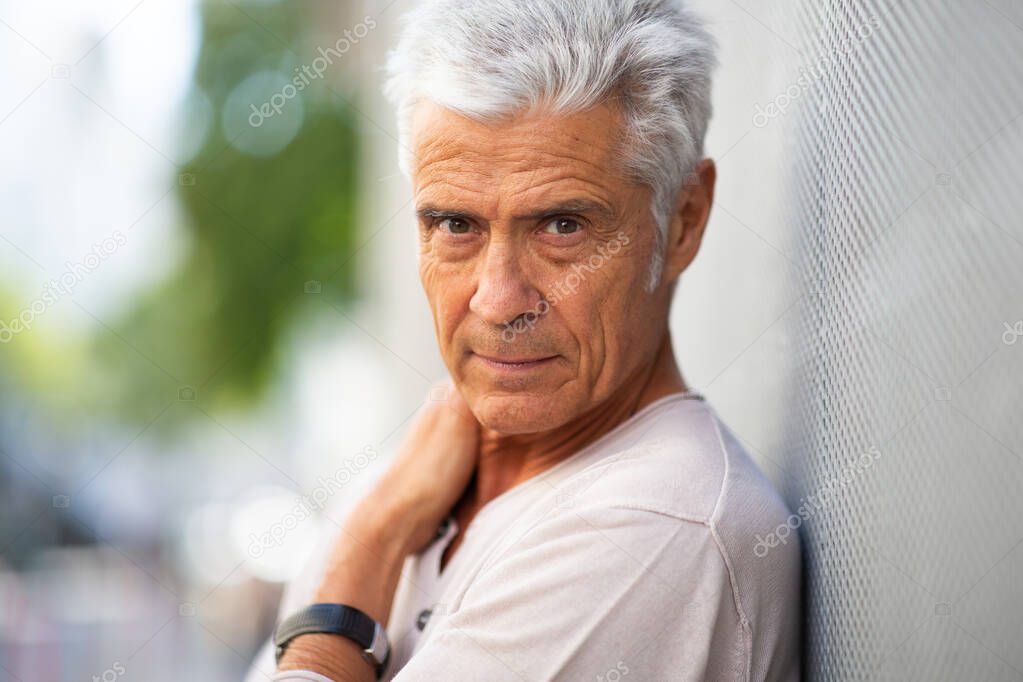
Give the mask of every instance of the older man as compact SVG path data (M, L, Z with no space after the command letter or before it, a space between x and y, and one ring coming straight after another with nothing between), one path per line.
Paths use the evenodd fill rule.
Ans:
M278 680L620 680L790 680L799 678L799 556L796 538L769 548L758 539L786 523L786 507L709 405L684 382L674 356L667 320L676 283L698 252L712 203L715 165L702 157L714 43L687 9L672 0L427 0L414 11L390 65L389 93L399 110L404 166L412 180L418 224L421 278L434 316L437 338L452 381L447 401L435 401L421 413L392 465L348 516L324 563L307 574L306 603L290 605L275 633Z

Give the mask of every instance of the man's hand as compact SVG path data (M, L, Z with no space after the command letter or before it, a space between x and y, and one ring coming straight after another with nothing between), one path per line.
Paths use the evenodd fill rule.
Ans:
M376 507L385 523L389 520L401 527L401 533L406 536L408 554L420 550L432 540L440 523L459 499L470 480L477 462L480 433L480 426L457 389L450 382L434 386L425 407L416 420L390 467L360 506L370 505Z
M315 595L315 602L346 604L360 609L382 624L386 624L405 557L424 547L435 535L438 525L456 503L470 480L476 463L479 444L479 425L456 389L449 383L434 388L391 466L367 496L363 498L344 522L329 560L324 577ZM370 681L375 677L354 642L332 635L309 634L298 637L288 647L279 664L279 670L312 670L340 682Z

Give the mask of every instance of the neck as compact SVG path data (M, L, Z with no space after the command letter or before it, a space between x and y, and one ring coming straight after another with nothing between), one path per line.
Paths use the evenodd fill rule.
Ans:
M481 435L480 454L475 476L459 506L471 517L482 506L508 489L546 470L600 438L649 404L668 395L687 390L674 356L670 335L666 331L654 360L640 369L606 400L573 420L550 431L528 434L506 435L484 429Z

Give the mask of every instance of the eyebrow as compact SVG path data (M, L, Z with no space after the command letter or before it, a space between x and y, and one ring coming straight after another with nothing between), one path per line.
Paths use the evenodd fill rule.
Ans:
M594 201L583 199L576 199L567 201L533 213L514 216L518 220L538 220L566 214L580 214L591 213L599 215L604 218L610 220L614 219L615 215L613 210L603 204Z
M518 214L513 217L514 220L523 221L533 221L556 217L560 215L594 213L608 220L612 220L616 217L613 210L599 202L583 199L575 199L559 203L547 208L525 214ZM466 218L481 222L481 218L473 212L455 209L442 209L432 205L427 205L415 211L420 218L427 219Z

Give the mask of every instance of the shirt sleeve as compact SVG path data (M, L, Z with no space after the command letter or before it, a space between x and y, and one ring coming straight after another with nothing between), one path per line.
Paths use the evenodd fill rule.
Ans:
M734 599L728 567L708 525L635 508L606 507L585 509L558 509L534 526L480 572L457 604L443 605L424 633L424 645L394 677L395 682L441 679L455 681L552 680L685 679L744 679L748 664L748 635Z
M317 673L305 671L287 671L275 674L271 679L271 682L333 682L335 681Z

